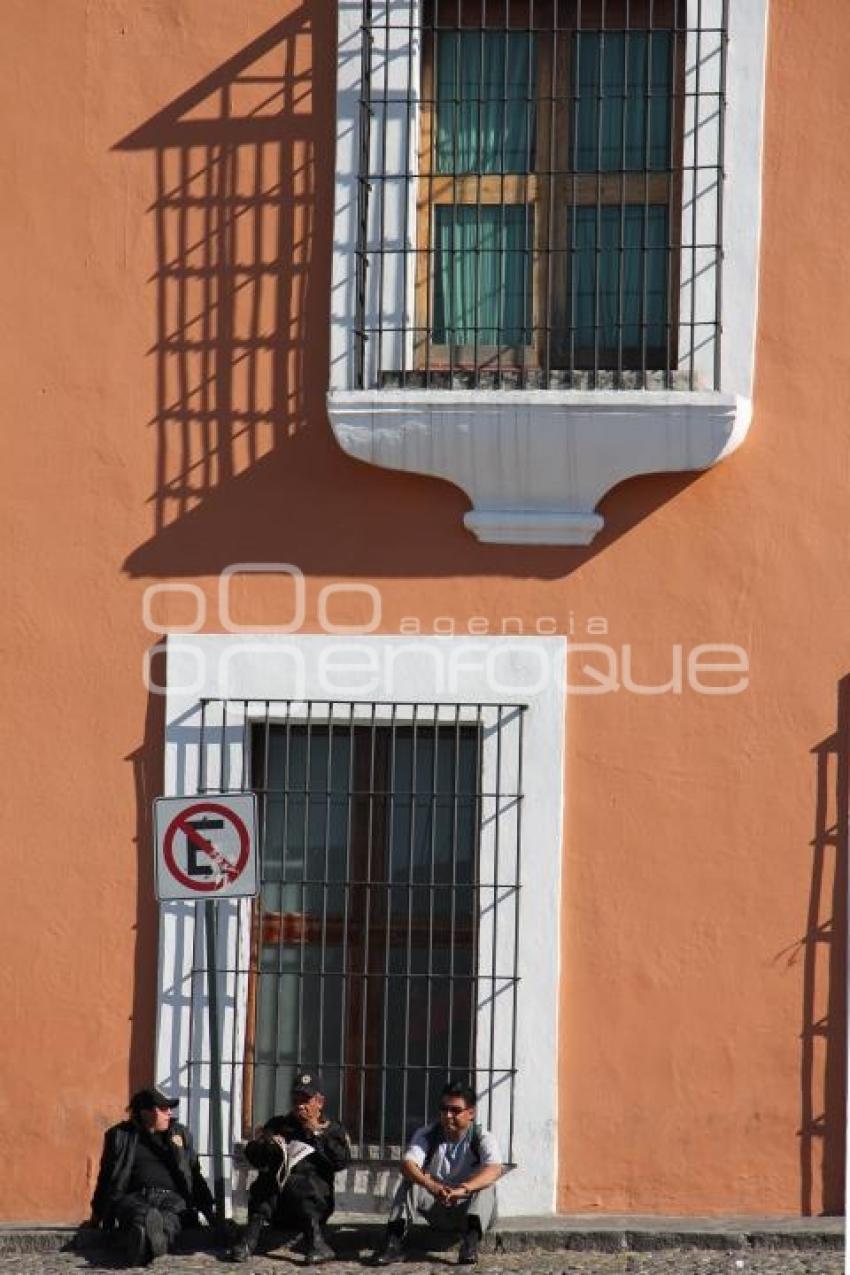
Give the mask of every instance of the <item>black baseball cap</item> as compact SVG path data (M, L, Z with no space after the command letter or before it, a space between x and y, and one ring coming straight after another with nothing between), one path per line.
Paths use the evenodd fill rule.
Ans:
M324 1093L322 1078L319 1073L308 1069L298 1068L292 1080L291 1090L292 1094L304 1094L311 1096Z
M162 1109L174 1109L178 1107L180 1100L169 1098L156 1088L147 1088L138 1091L132 1096L129 1106L133 1112L157 1108Z

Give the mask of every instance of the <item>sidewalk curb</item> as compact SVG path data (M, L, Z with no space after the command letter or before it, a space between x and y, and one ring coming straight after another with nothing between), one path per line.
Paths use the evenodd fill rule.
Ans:
M523 1232L494 1235L484 1247L485 1251L512 1253L532 1250L549 1251L645 1252L675 1249L730 1250L785 1250L810 1251L841 1250L844 1246L844 1234L830 1231L814 1231L802 1234L764 1230L726 1230L722 1231L676 1230L663 1231L640 1228L631 1228L624 1230L572 1230L554 1234L550 1232Z
M549 1218L540 1226L530 1219L504 1219L486 1239L482 1250L493 1254L544 1251L646 1252L665 1249L831 1251L841 1250L844 1245L844 1218L717 1219L598 1217ZM17 1253L54 1252L66 1249L89 1251L109 1247L102 1232L61 1225L0 1225L0 1257ZM329 1236L342 1257L378 1246L384 1227L373 1216L366 1220L342 1217L328 1228ZM207 1230L186 1233L185 1249L210 1249ZM426 1253L427 1230L414 1230L411 1247Z

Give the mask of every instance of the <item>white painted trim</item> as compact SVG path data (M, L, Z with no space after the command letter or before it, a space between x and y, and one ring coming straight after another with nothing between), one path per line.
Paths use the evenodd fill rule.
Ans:
M484 543L589 545L605 522L598 514L582 514L520 509L475 509L464 514L464 525Z
M464 522L480 539L513 543L587 544L603 524L587 494L596 490L598 499L616 483L636 474L709 468L740 445L750 423L758 287L765 62L768 0L731 0L727 57L725 139L720 139L720 114L711 95L703 100L695 120L692 93L699 72L701 89L719 90L719 23L723 0L700 0L701 31L689 33L685 69L688 109L682 220L683 259L689 259L687 244L713 244L718 236L716 185L695 188L687 169L697 145L700 164L717 162L723 146L723 271L720 388L708 410L706 390L618 392L622 432L610 432L610 413L578 434L574 420L606 413L607 392L546 391L555 450L563 459L553 470L561 486L552 491L552 448L518 436L514 408L528 400L511 390L498 394L505 408L494 413L487 391L467 393L463 411L445 412L461 399L442 390L401 393L368 390L355 394L356 252L358 221L359 102L361 86L361 0L339 0L336 184L332 279L329 414L337 441L350 455L385 467L435 475L462 487L474 502ZM411 367L412 349L402 348L395 330L410 326L417 228L410 208L416 184L403 176L415 172L420 74L420 41L405 42L399 27L376 45L372 90L377 103L371 138L371 166L397 176L369 206L368 237L389 250L380 272L373 271L365 292L367 329L382 324L381 365ZM713 315L716 280L708 249L699 250L695 278L682 277L679 309L684 322ZM389 12L416 28L419 0L374 0L373 17L379 32ZM714 338L695 350L693 370L697 387L713 383ZM485 472L470 476L464 458L472 454ZM683 451L708 458L692 465L680 463ZM617 474L606 486L600 484L600 473ZM682 434L683 412L694 427ZM454 439L449 438L444 421L450 416ZM658 436L667 428L672 445ZM494 475L500 492L493 498ZM717 448L718 428L725 438Z
M557 1168L557 1079L561 864L563 845L563 810L566 638L349 637L191 634L169 638L166 708L165 796L189 795L197 790L201 698L255 700L260 712L266 699L376 699L404 703L526 703L523 774L523 878L535 886L521 892L514 1153L518 1166L500 1185L500 1209L504 1216L554 1212ZM188 1058L197 1057L207 1029L205 988L191 986L192 953L203 941L202 926L195 927L194 905L171 903L161 908L157 1059L156 1082L182 1099L183 1112L206 1146L210 1121L205 1075L189 1106ZM245 904L219 903L219 937L232 972L221 980L225 1042L236 1043L224 1076L225 1130L237 1138L241 1096L241 1043L244 1038L249 924ZM242 719L232 710L220 750L213 749L208 783L233 782L242 774Z
M725 171L723 242L724 248L722 324L721 389L752 398L758 304L759 257L762 223L762 184L766 53L769 0L731 0L729 7L729 41L727 51L727 108L724 159Z

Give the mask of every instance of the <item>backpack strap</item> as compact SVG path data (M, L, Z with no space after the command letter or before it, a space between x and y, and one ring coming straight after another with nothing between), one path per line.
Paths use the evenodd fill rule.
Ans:
M423 1163L423 1168L428 1165L435 1154L439 1146L445 1139L445 1135L439 1120L426 1127L426 1142L425 1159ZM473 1158L480 1164L481 1158L481 1145L483 1133L482 1127L478 1123L474 1123L471 1130L470 1147Z
M440 1122L436 1121L426 1128L426 1140L425 1159L423 1163L423 1169L428 1165L435 1154L444 1136Z

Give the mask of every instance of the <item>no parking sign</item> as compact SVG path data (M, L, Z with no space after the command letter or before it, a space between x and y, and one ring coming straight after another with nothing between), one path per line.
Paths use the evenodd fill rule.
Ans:
M156 849L156 895L161 900L190 900L194 901L256 896L258 888L256 795L243 793L223 793L209 797L161 798L154 801L154 814Z

